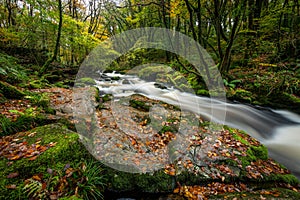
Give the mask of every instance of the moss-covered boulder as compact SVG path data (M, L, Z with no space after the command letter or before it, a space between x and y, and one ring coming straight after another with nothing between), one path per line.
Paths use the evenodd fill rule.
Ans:
M5 97L9 99L20 99L24 97L25 95L22 91L18 89L14 86L11 85L5 82L0 81L0 94L1 92L4 96Z
M181 73L177 71L175 71L170 67L162 65L156 65L152 66L145 66L138 68L140 69L135 71L137 71L137 75L142 79L148 81L155 82L160 85L166 87L173 87L179 90L186 92L194 93L194 91L188 81L186 77ZM160 89L164 89L166 88L162 88Z
M227 91L227 96L229 99L236 100L238 101L251 103L252 102L255 100L255 95L251 92L247 90L238 88L238 89L235 90L231 88Z
M108 178L108 189L114 191L122 192L127 191L139 191L147 193L153 193L172 192L176 185L175 181L175 177L172 177L164 173L164 171L162 170L157 171L152 174L148 173L140 174L121 172L123 171L117 171L112 169L108 169L110 170L107 170Z
M77 79L75 85L75 86L79 87L83 86L87 86L96 85L96 84L95 80L89 77L82 77L84 78Z
M0 143L1 143L0 172L0 199L26 199L27 195L23 190L25 180L35 175L42 175L43 179L50 176L46 169L59 170L63 170L66 165L73 167L77 165L82 159L87 159L90 157L88 153L80 142L79 139L78 134L69 130L61 124L50 124L32 129L31 131L20 133L14 135L1 138ZM15 147L14 151L17 157L11 157L5 150L5 148L11 148ZM36 147L36 154L31 157L29 151L32 147ZM16 173L17 177L11 177L11 173Z

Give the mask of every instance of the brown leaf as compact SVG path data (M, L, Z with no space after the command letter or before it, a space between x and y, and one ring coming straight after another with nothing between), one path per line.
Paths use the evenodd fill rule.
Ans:
M9 158L9 160L17 160L21 158L21 156L20 155L16 155L14 156Z
M266 197L264 197L261 195L260 194L260 199L262 200L266 200Z
M48 183L44 182L42 184L42 190L45 190L47 186L47 184Z
M37 148L40 152L43 152L47 150L47 147L43 146L41 146Z
M33 161L34 160L38 157L36 156L32 156L34 157L29 158L29 160Z
M13 172L15 173L9 173L11 174L7 175L7 178L14 178L20 175L19 174L18 172Z
M56 194L51 194L50 197L51 200L55 200L58 199L58 195Z
M11 189L16 189L17 186L14 184L10 184L12 185L7 185L6 188Z
M34 180L41 181L41 179L39 175L35 175L32 177Z
M58 142L50 142L49 145L50 147L54 147L57 143Z
M277 192L272 195L275 197L279 197L281 195L279 194L281 193Z

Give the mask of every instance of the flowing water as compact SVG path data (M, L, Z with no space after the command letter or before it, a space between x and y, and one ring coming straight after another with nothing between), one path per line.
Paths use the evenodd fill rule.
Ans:
M193 94L187 93L171 88L164 87L164 89L159 88L154 82L146 82L134 76L128 75L123 75L111 73L100 74L101 78L97 83L98 87L102 93L111 94L117 99L135 94L139 94L177 106L184 110L195 113L208 120L226 125L246 131L250 135L258 140L268 148L270 156L288 168L295 175L300 179L300 116L296 114L286 111L257 108L246 105L234 103L230 103L223 101L206 97L200 97ZM117 81L111 81L110 77L119 76L121 79Z

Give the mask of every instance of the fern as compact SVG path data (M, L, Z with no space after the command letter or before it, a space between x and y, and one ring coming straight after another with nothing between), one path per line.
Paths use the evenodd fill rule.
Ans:
M0 54L0 76L5 77L6 81L12 83L16 82L20 82L24 80L28 80L28 78L23 67L17 63L18 61L18 59L14 57L1 53Z

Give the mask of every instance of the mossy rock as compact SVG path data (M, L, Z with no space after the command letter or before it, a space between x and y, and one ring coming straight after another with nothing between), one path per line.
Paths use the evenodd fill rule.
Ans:
M51 74L47 74L43 76L45 77L44 78L48 80L50 83L54 83L59 81L60 79L61 81L62 75Z
M5 115L0 116L0 136L10 135L21 131L25 131L31 129L31 128L47 124L52 123L56 121L56 119L49 118L48 119L46 114L42 114L38 113L37 114L31 113L25 113L20 116L14 121L12 121L4 116ZM46 107L45 112L49 113L53 113L56 111L54 110Z
M180 90L184 92L187 92L194 93L194 92L191 85L189 83L185 76L178 72L173 72L166 75L167 79L167 80L169 83L171 85Z
M91 85L96 85L96 84L95 80L89 77L84 77L82 78L81 78L77 80L76 81L75 86L80 86L84 85L82 86Z
M287 98L289 101L296 103L300 103L300 98L292 94L291 94L284 92L283 95L283 97Z
M283 188L267 188L267 189L248 192L240 192L228 193L213 195L212 195L208 198L212 200L214 199L218 200L222 199L233 200L239 199L240 200L247 200L251 199L256 200L262 199L269 200L278 200L282 199L287 200L296 199L300 199L300 193L299 193L295 191ZM261 192L267 192L270 191L269 193L261 194ZM276 194L275 196L273 195Z
M248 102L252 102L254 98L254 95L249 91L242 89L239 89L235 90L235 91L232 97L233 99L240 100Z
M199 89L201 90L197 90L196 94L202 96L209 96L209 91L208 91L204 89Z
M141 110L149 112L151 106L146 103L147 102L132 99L129 101L130 106L139 110Z
M268 152L267 148L263 145L259 146L251 146L250 148L252 152L253 155L257 158L263 160L267 160L268 158Z
M38 145L45 145L51 142L57 144L42 153L34 160L30 160L27 158L23 158L11 162L7 159L3 157L0 157L0 199L25 199L27 198L22 189L24 185L24 180L38 174L43 174L44 176L50 176L47 172L47 168L55 170L60 170L64 169L65 165L69 163L72 168L83 159L91 158L88 152L79 140L78 134L69 130L61 124L50 124L33 129L23 136L14 135L13 137L18 138L18 142L27 141L28 145L35 144L39 141ZM18 172L20 174L15 178L7 178L7 175L14 172ZM6 188L7 185L13 185L11 184L18 186L14 190Z
M110 94L105 94L105 95L101 97L103 103L109 101L113 99L113 96Z
M24 92L21 91L14 86L11 85L5 82L0 81L0 94L1 92L4 96L5 97L9 99L20 99L24 97L25 96Z
M152 174L148 173L142 174L136 174L118 171L112 169L108 169L107 173L109 182L108 185L108 189L111 190L120 192L129 191L134 191L132 190L150 193L165 192L169 192L173 191L174 187L176 186L175 183L174 177L172 177L164 173L164 171L162 170L157 171Z
M148 67L143 68L138 72L138 76L142 79L148 81L156 82L157 80L157 79L161 78L161 75L164 75L169 73L170 69L164 66L150 66Z

